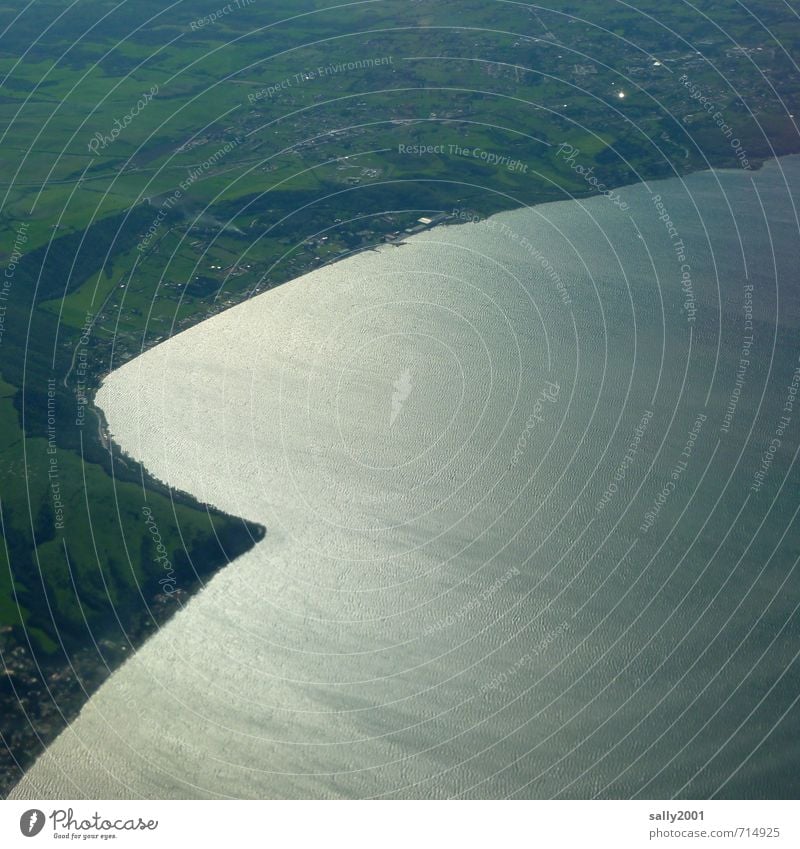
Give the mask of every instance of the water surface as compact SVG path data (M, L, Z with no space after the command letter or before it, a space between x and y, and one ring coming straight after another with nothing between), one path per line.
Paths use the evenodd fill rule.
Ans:
M104 685L16 788L16 797L671 797L797 795L796 608L798 410L784 411L798 360L797 218L788 188L800 190L800 158L784 158L758 172L713 172L621 190L627 212L602 197L504 213L484 222L434 230L306 275L181 333L110 375L98 396L116 442L162 480L232 513L267 525L267 539L222 572Z

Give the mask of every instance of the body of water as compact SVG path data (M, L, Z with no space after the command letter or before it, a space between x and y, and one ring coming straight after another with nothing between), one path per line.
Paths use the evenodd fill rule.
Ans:
M544 205L416 235L403 247L363 253L272 290L172 338L110 375L97 397L116 442L159 478L211 504L268 526L266 540L221 572L97 692L11 795L19 798L214 797L616 797L797 796L798 727L797 512L798 382L798 223L790 192L800 190L800 158L785 158L757 172L712 172L620 190L628 209L604 197Z

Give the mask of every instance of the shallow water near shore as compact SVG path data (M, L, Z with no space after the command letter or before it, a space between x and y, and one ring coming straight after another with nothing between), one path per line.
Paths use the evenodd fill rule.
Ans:
M621 189L628 211L602 197L502 213L485 222L436 229L313 272L181 333L109 375L97 397L115 442L161 480L225 511L268 526L267 538L223 571L102 686L11 794L17 798L595 797L795 797L797 746L797 469L800 410L789 403L798 361L797 217L791 196L800 190L800 157L786 157L755 172L725 171Z

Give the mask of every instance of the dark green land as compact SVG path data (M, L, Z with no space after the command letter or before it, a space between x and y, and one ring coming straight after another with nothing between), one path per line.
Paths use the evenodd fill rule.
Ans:
M325 263L386 240L400 241L418 220L463 211L481 216L516 207L596 193L574 166L579 163L608 188L714 167L753 168L775 155L800 151L790 106L800 99L800 77L786 47L800 40L800 20L772 0L714 3L702 15L683 5L643 0L637 10L611 0L551 3L549 12L513 2L376 0L324 10L332 3L258 0L200 24L226 3L87 0L74 6L39 0L17 20L18 6L0 8L2 38L0 267L0 518L4 543L0 564L0 733L8 751L0 757L0 792L5 791L104 678L216 570L253 545L265 530L210 509L147 478L146 472L111 447L91 400L102 376L157 342L229 306ZM171 569L159 560L143 508L150 509ZM558 149L578 150L571 165Z

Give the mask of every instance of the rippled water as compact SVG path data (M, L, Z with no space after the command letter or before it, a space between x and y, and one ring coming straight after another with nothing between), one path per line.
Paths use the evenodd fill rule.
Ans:
M542 797L797 796L797 711L797 474L794 463L800 410L782 411L798 362L797 218L787 187L800 188L800 160L788 157L757 172L716 172L622 190L627 212L602 197L501 214L483 223L433 229L397 248L365 253L266 293L169 340L110 375L98 397L118 444L160 478L230 512L268 525L267 539L220 574L103 686L16 789L15 796L90 797ZM774 454L769 449L782 415L789 416Z

